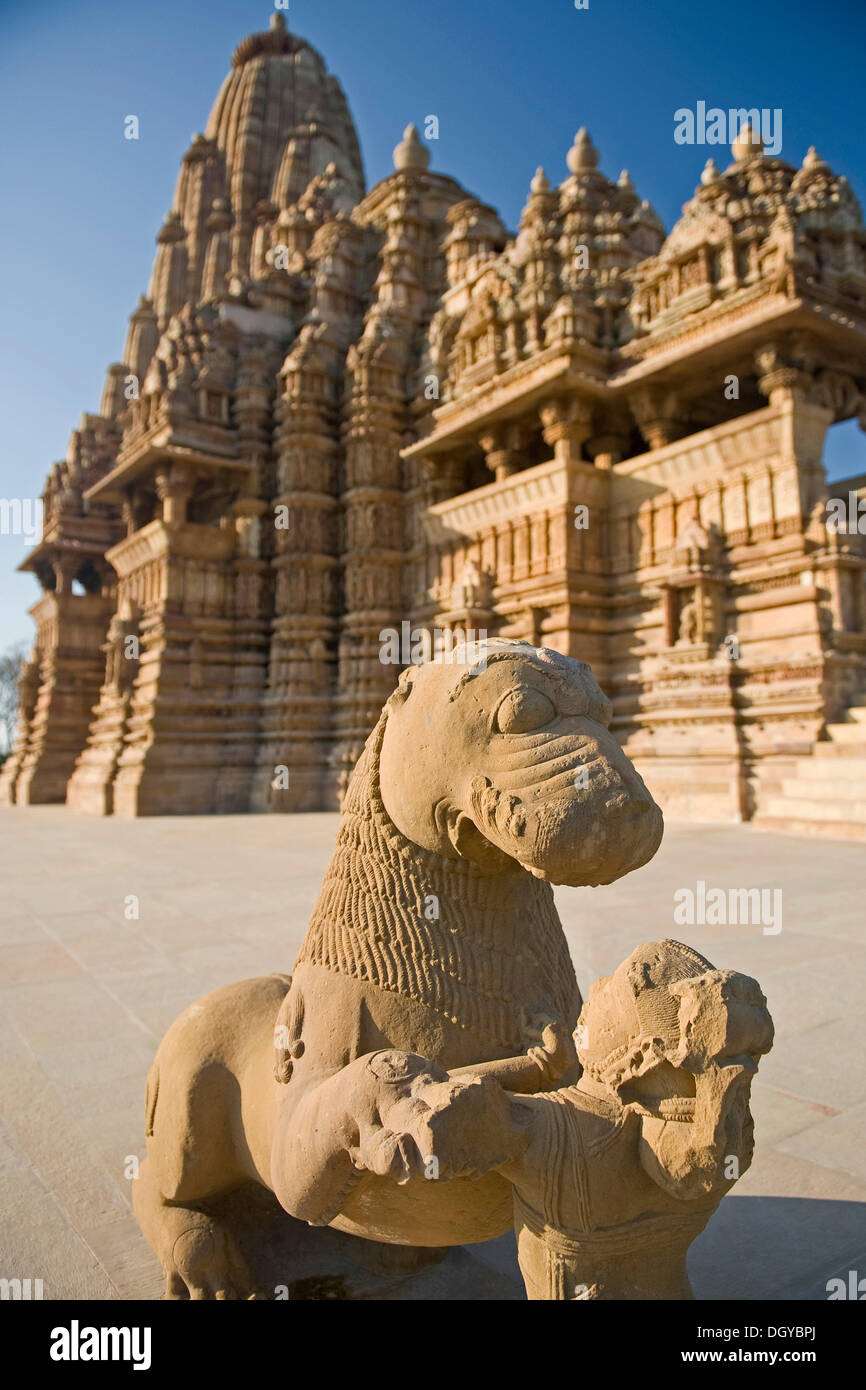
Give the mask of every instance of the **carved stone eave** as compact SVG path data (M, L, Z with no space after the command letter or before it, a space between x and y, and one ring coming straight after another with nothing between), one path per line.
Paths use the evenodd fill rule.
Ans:
M72 557L78 557L82 565L88 560L101 561L105 553L106 547L117 536L117 527L111 531L106 531L104 540L100 542L84 542L68 536L40 542L25 558L17 568L19 572L37 572L41 565L64 561Z
M698 561L693 566L674 563L670 571L666 573L663 585L655 586L660 595L663 588L680 589L694 586L697 579L706 583L724 585L728 580L728 576L725 571L710 563L705 563Z
M811 326L808 314L803 315L804 303L780 294L768 295L763 287L756 287L732 299L716 303L700 313L670 325L664 331L635 340L622 346L617 353L622 367L609 378L608 389L614 392L621 392L660 372L686 364L686 370L679 373L684 378L704 373L709 362L729 363L736 352L745 352L772 328L773 333L794 328Z
M719 656L716 648L708 641L695 641L678 643L664 651L653 663L655 675L660 676L669 667L688 666L711 662L720 670L729 670L730 664L724 656ZM662 709L669 699L665 693L657 702ZM643 708L648 709L652 707L652 701L645 701ZM673 714L663 715L659 719L678 717Z
M764 286L755 286L684 320L669 325L662 331L633 340L617 350L621 368L608 379L607 390L620 393L647 378L670 371L680 379L699 377L716 364L728 372L734 359L753 352L762 336L797 331L815 332L839 351L862 355L866 344L866 309L859 315L851 303L842 308L836 300L811 289L795 299L785 294L766 294Z
M106 516L89 515L75 518L63 517L45 526L41 539L16 568L22 572L34 572L37 566L60 552L81 554L82 560L89 558L101 559L107 547L117 539L120 531L120 523Z
M603 366L609 355L599 349L588 348L575 352L563 352L559 345L518 363L495 379L456 401L450 402L433 411L433 432L401 451L402 458L431 456L451 449L456 444L473 441L486 422L495 418L498 422L525 414L536 408L552 393L600 396L604 389Z
M453 630L470 631L477 634L490 631L495 624L495 613L493 608L465 606L457 608L445 609L438 608L434 607L437 626Z
M85 492L86 499L121 503L124 498L124 489L137 479L158 467L173 463L188 465L203 473L217 474L227 469L241 477L253 473L253 465L248 461L227 453L225 458L196 448L168 442L167 431L121 462L102 479Z

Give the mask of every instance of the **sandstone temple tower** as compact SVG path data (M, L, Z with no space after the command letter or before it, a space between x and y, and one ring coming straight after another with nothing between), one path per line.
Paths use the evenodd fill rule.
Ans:
M768 155L746 117L727 168L708 166L670 235L624 173L609 180L586 130L579 130L559 184L536 172L516 234L452 178L431 171L429 148L410 126L394 152L394 171L368 192L356 132L340 83L276 13L269 29L240 43L207 124L183 158L172 207L159 233L149 289L131 315L122 361L109 368L99 414L85 414L46 483L44 536L23 564L41 584L34 654L22 671L18 741L0 776L0 800L23 804L65 800L75 811L124 815L331 808L400 668L381 659L383 629L473 629L522 638L586 659L615 705L614 731L669 812L866 838L866 537L828 524L828 498L866 499L866 476L827 486L821 452L829 425L855 417L866 427L866 232L852 189L810 149L800 168Z

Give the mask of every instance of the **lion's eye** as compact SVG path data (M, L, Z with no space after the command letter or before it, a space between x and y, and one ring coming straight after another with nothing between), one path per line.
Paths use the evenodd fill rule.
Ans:
M525 688L512 691L504 698L498 708L496 721L499 732L509 734L518 734L532 732L545 726L556 716L556 710L551 700L539 690L532 688Z

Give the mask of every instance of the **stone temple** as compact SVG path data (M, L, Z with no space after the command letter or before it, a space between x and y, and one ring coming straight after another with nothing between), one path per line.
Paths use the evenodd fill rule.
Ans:
M269 30L241 42L206 125L185 154L147 292L131 315L122 362L109 367L99 414L85 414L44 487L44 535L23 564L40 582L34 653L22 669L19 734L0 778L0 798L20 804L66 801L75 811L119 815L332 809L400 667L383 659L383 633L469 629L523 639L585 659L614 704L613 731L670 814L866 838L866 542L855 521L866 476L827 486L821 452L829 425L855 417L866 425L866 232L852 189L811 148L799 168L766 154L746 114L726 169L709 162L670 235L624 173L608 179L587 131L577 132L561 183L535 173L516 234L508 233L494 209L430 166L431 148L411 126L394 151L394 172L367 192L359 143L342 89L316 51L274 15ZM830 497L845 498L850 525L828 524Z

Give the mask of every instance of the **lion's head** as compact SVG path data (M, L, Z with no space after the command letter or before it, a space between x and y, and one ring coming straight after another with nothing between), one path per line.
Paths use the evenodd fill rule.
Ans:
M576 885L607 884L647 862L660 846L663 816L634 768L608 730L611 708L585 663L524 642L495 639L457 649L457 655L406 670L387 706L387 721L379 763L382 800L393 822L406 838L433 852L505 869L508 859L552 883Z

